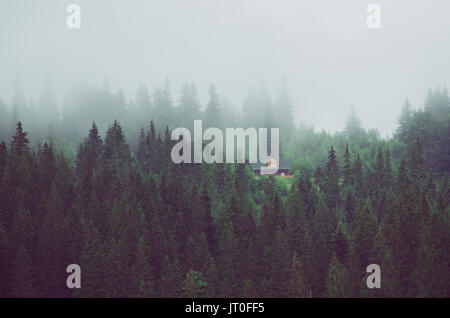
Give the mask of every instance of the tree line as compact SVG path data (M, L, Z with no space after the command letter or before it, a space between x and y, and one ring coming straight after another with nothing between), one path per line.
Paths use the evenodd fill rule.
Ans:
M13 117L0 116L3 141L0 146L0 295L4 297L291 297L450 297L450 219L448 174L450 142L450 105L446 89L430 90L423 109L413 109L407 100L399 118L398 129L391 139L382 139L376 130L364 130L355 111L351 111L344 131L333 134L317 132L310 126L294 126L288 90L284 87L275 103L262 91L251 91L238 118L232 116L212 85L206 110L201 110L192 84L185 84L180 104L173 108L167 82L164 87L155 91L150 102L148 91L141 86L141 107L127 108L121 94L110 93L107 88L79 87L81 92L66 100L73 108L57 118L52 135L42 127L13 108L9 113L0 101L0 111ZM192 125L190 116L200 116L216 127L276 127L280 120L289 123L281 133L282 157L293 159L294 178L255 177L248 164L172 164L169 154L174 143L170 138L171 127ZM66 266L75 263L82 267L82 289L71 290L66 287ZM381 266L381 289L368 289L365 282L367 265L374 263ZM284 120L270 114L274 104L285 104ZM20 120L24 117L38 137L28 135ZM86 121L91 121L87 136L82 136L80 129ZM22 105L21 94L17 92L14 105ZM7 128L9 119L14 125L14 132ZM107 128L103 132L96 118Z
M368 170L358 154L353 154L348 145L339 163L335 148L330 148L326 165L313 171L296 172L290 187L273 176L255 177L247 164L174 164L169 160L172 143L168 127L161 135L152 122L147 130L142 129L136 154L130 151L120 124L115 120L102 139L95 122L79 147L74 168L62 153L55 153L53 145L46 143L35 152L30 149L27 134L19 121L9 148L3 141L0 147L0 276L2 296L152 297L449 297L450 227L447 178L432 182L424 166L423 150L417 138L411 146L409 156L394 168L389 151L378 147L374 171ZM374 262L382 269L382 289L368 290L365 283L366 267ZM66 265L78 263L82 270L82 288L72 291L66 287Z

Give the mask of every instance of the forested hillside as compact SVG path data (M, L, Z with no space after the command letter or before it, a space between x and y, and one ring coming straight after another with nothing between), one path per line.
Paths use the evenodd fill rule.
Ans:
M233 111L228 100L218 95L214 86L209 89L209 102L203 108L198 101L195 85L184 84L179 102L173 103L167 83L151 94L143 85L134 99L126 100L121 91L113 93L107 88L80 86L65 99L61 113L49 86L42 95L40 111L25 99L19 88L10 106L0 100L0 134L4 140L0 149L0 296L93 297L450 297L450 219L448 174L450 166L450 102L446 89L430 90L423 108L414 109L407 100L399 117L398 131L389 139L381 138L376 130L364 130L354 110L350 114L343 132L331 134L302 125L295 127L292 104L285 84L273 102L265 90L250 91L241 111ZM290 185L273 176L255 177L248 164L174 164L169 157L174 141L170 140L170 130L175 127L191 127L194 119L203 119L206 127L280 127L281 156L293 160L295 174ZM82 272L82 289L71 290L66 287L67 264L80 264ZM373 263L381 265L382 289L368 289L366 285L366 267Z

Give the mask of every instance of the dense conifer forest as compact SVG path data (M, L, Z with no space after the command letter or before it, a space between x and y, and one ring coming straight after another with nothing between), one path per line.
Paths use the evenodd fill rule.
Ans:
M393 136L383 139L376 129L364 129L354 109L350 112L344 131L332 134L294 123L292 101L285 83L273 100L264 89L250 91L241 108L234 106L211 85L207 105L200 104L194 83L185 83L178 101L174 101L167 82L151 93L144 85L139 88L135 97L127 99L122 91L113 91L106 85L98 87L80 83L59 106L49 84L36 104L27 101L19 84L10 104L0 99L0 189L0 296L5 297L450 297L450 201L448 177L450 165L450 103L447 89L430 89L423 107L414 108L406 100ZM255 176L248 164L174 164L169 157L173 144L169 132L176 127L192 127L194 119L203 119L204 127L280 127L281 157L292 160L293 177ZM82 272L82 288L71 290L66 287L67 264L79 264ZM381 270L381 289L368 289L366 285L366 266L379 263Z

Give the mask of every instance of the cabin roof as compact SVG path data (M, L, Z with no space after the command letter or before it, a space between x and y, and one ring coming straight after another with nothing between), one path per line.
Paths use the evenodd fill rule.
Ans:
M280 159L279 161L278 170L284 170L289 169L291 168L292 160L288 159ZM250 164L251 167L253 171L258 170L260 170L261 165L266 166L266 164L261 164L259 161L258 163L254 163Z

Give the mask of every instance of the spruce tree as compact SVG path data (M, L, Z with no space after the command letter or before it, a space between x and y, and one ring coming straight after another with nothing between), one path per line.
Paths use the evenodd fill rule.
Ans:
M329 266L328 273L326 281L326 296L332 298L345 298L350 296L350 290L349 285L350 287L349 276L347 270L343 264L339 260L335 254L334 254L331 262Z
M102 153L103 149L103 142L98 130L98 128L95 122L93 122L87 138L87 143L92 151L95 158L98 159Z
M152 270L148 261L148 253L146 244L145 240L143 236L141 236L138 245L137 249L136 262L134 266L132 271L133 275L133 285L134 295L137 297L141 297L146 298L155 296L155 284L153 276Z
M216 88L213 84L209 88L209 100L207 106L206 104L205 118L206 126L211 127L222 128L222 124L221 119L219 101L219 96L217 95Z
M297 256L297 252L294 252L291 263L291 267L289 273L289 281L287 285L287 296L294 298L304 298L309 297L309 292L304 274L303 266Z
M12 296L19 298L25 297L26 298L35 297L39 297L38 285L36 275L35 267L28 251L24 246L25 245L20 245L16 253L14 264L14 268L12 280Z
M346 144L345 152L343 156L343 160L344 164L343 169L343 187L353 184L351 166L351 156L349 151L348 144Z
M339 204L339 168L336 156L336 152L332 146L328 154L327 171L325 189L327 205L329 209L334 210L338 208Z
M1 144L0 142L0 181L6 168L6 164L8 159L8 153L6 145L4 141L3 140Z
M13 139L11 143L12 148L13 152L15 155L20 157L27 154L29 150L28 146L29 142L27 138L27 132L23 131L21 120L17 124L16 131L15 135L12 137Z
M187 298L196 298L201 296L204 294L204 290L206 286L206 282L203 280L202 273L191 269L186 275L186 278L184 282L183 292L183 296Z

